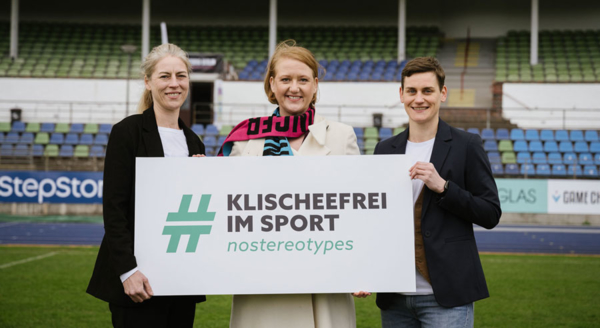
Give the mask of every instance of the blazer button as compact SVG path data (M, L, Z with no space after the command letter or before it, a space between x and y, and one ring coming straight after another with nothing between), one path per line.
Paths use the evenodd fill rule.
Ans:
M425 234L426 237L430 237L431 234L430 231L426 231Z

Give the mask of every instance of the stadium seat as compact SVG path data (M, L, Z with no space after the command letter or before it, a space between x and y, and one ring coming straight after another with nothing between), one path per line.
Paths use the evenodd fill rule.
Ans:
M583 131L579 130L571 130L570 133L570 141L576 142L579 141L584 141Z
M203 142L206 148L207 147L214 147L218 146L217 144L217 140L215 136L205 136Z
M19 144L15 146L13 152L13 156L20 157L24 157L31 156L31 150L28 144Z
M224 143L227 137L227 136L222 135L218 137L217 143L219 150L220 148Z
M9 122L0 122L0 132L10 132L11 128L11 126Z
M557 130L555 134L555 139L557 142L564 141L570 141L568 131L564 130Z
M583 169L583 176L590 177L597 177L599 176L598 172L598 168L594 165L585 165Z
M76 145L75 147L73 156L76 157L89 157L89 146L87 145Z
M44 156L49 157L58 157L59 153L59 146L55 144L50 144L48 145L47 145L44 151Z
M589 151L593 153L597 153L600 152L600 142L591 142Z
M34 144L32 148L32 155L36 157L40 157L43 156L44 152L44 146L40 144Z
M34 140L34 136L33 133L30 132L26 132L22 134L19 140L19 143L22 144L33 144Z
M542 152L534 152L532 156L532 163L535 164L547 164L548 162L547 160L546 153Z
M204 126L200 124L193 124L191 128L192 131L196 134L200 136L203 136L204 134Z
M379 138L379 134L377 128L373 127L366 127L364 131L364 139L377 139Z
M498 145L495 140L486 140L484 143L484 150L490 152L496 152L499 150Z
M544 151L543 146L541 141L531 141L529 144L529 151L532 152L542 152Z
M490 164L500 164L502 163L500 154L499 153L495 151L492 151L487 153Z
M55 132L55 124L53 123L42 123L40 128L40 132L52 133Z
M79 139L79 144L84 145L92 145L94 140L94 138L92 134L84 133L83 135L82 133L80 140Z
M41 124L37 122L29 122L31 123L27 123L25 132L35 133L40 132Z
M63 144L64 142L64 135L61 133L52 133L49 143L52 144Z
M20 121L16 121L12 123L11 133L12 132L16 132L18 133L25 132L26 126L24 122Z
M353 127L355 134L357 137L358 138L363 138L364 135L363 128L359 127Z
M391 128L385 128L381 127L379 131L379 136L380 140L384 140L393 136Z
M75 133L80 134L84 132L84 124L78 123L72 123L70 127L70 133Z
M403 127L396 127L395 129L394 127L393 134L393 135L397 135L403 132L404 130L405 132L405 128Z
M13 150L14 148L12 144L9 144L5 143L0 146L0 156L13 156Z
M563 164L569 165L570 164L576 164L577 162L577 158L576 154L572 153L565 153L563 157Z
M219 135L219 131L217 127L216 126L212 124L208 124L206 127L204 135L207 136L211 136L215 137ZM216 139L215 142L216 144Z
M4 139L4 143L12 144L16 144L19 143L19 138L20 140L19 133L17 132L9 132Z
M0 144L4 142L4 140L5 136L3 132L0 132Z
M365 153L368 154L373 154L373 152L377 143L377 140L375 139L366 139L365 142L365 147L364 145Z
M70 131L69 124L67 123L57 123L55 126L55 133L67 133Z
M216 153L217 150L213 147L206 147L205 150L206 156L211 157L218 155Z
M232 125L223 125L219 131L219 135L222 136L228 136L231 131L232 131L233 127Z
M548 154L548 163L551 164L562 164L563 162L562 156L560 153L556 152L553 152Z
M594 164L594 160L592 154L590 153L580 153L578 159L578 164L585 165L592 165Z
M99 133L99 134L96 135L94 139L94 145L103 145L103 146L107 145L108 141L108 135Z
M510 139L508 130L504 128L499 128L501 129L497 129L496 134L496 139L499 140L506 140Z
M540 140L538 130L528 129L525 132L525 140L530 141L536 140Z
M584 140L589 142L598 141L600 140L598 134L599 133L595 130L586 130L585 133Z
M583 141L576 141L574 147L574 151L577 153L584 153L589 151L589 148L587 142Z
M519 140L525 140L525 138L523 130L518 128L513 128L515 129L511 129L510 135L510 139L514 141Z
M582 169L580 165L569 165L567 168L567 176L582 176L583 174Z
M573 144L569 141L561 141L559 144L559 152L565 153L568 152L572 152L574 151Z
M500 140L498 144L498 150L502 152L511 151L513 151L513 145L511 140Z
M520 168L520 173L521 175L530 176L535 176L536 172L535 167L535 165L531 164L522 164Z
M74 149L72 145L64 145L60 147L59 154L58 156L61 157L73 157L74 153Z
M528 151L528 146L527 141L522 140L518 140L514 142L514 145L513 150L516 152L523 152Z
M505 167L504 173L507 175L519 175L519 168L517 164L507 164Z
M596 153L595 155L594 153L594 164L596 165L600 165L600 153Z
M112 125L110 124L100 124L98 128L98 133L101 134L110 134L112 127Z
M49 138L50 140L49 134L44 132L41 132L36 134L34 142L36 144L44 144L44 145L49 143Z
M536 175L541 176L550 176L551 174L551 172L550 165L546 164L538 164L536 168Z
M503 152L502 155L502 163L505 164L516 164L516 156L514 152Z
M564 165L562 164L556 164L552 166L552 170L551 175L554 176L566 176L566 169Z
M69 145L75 145L79 143L79 139L78 134L74 133L68 133L65 138L64 143L64 144Z
M545 141L554 141L554 132L551 130L541 130L540 135L540 140Z
M493 164L491 165L492 173L495 175L503 175L504 173L503 165L501 164Z
M529 152L523 151L517 153L517 163L520 164L532 163L531 153Z
M484 140L495 140L495 135L493 130L485 128L486 129L482 129L481 134L481 138Z
M556 141L546 141L544 144L544 151L548 153L557 152L558 152L558 146Z
M99 131L99 125L94 123L89 123L85 124L83 131L84 134L97 134Z
M90 149L89 157L97 157L101 158L105 157L105 150L103 146L99 145L93 145Z
M467 132L479 135L480 133L479 134L479 129L477 128L469 128L468 127Z

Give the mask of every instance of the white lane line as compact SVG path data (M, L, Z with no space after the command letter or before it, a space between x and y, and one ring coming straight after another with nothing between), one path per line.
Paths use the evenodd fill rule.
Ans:
M0 223L0 228L2 228L15 225L23 223L24 222L7 222L5 223Z
M587 229L565 228L528 228L522 227L524 228L514 227L497 227L491 230L489 230L479 227L475 227L474 231L483 232L529 232L534 232L541 233L539 232L550 233L565 233L588 234L600 234L600 229Z
M50 252L50 253L28 258L21 260L8 263L1 265L0 264L0 269L3 269L17 265L33 261L38 260L52 256L56 255L59 252Z

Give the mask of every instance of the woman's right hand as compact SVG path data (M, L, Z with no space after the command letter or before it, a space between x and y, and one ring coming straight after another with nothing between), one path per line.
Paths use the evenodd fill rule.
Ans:
M358 298L365 298L371 295L371 293L369 292L364 291L360 291L358 292L352 293L352 295Z
M202 154L194 154L196 155L192 155L192 157L206 157L206 155Z
M123 286L126 294L136 303L140 303L151 298L153 296L153 292L148 280L139 270L136 272L123 282Z

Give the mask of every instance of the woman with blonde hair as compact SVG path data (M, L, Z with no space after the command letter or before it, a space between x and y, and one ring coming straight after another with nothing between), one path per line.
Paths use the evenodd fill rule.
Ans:
M167 297L153 297L151 283L137 267L134 248L135 164L137 157L185 157L204 154L205 148L198 136L187 127L179 117L180 107L188 96L191 65L185 52L174 44L164 44L154 48L146 57L142 65L144 77L145 89L138 107L140 114L130 116L115 124L111 132L106 152L104 172L103 211L105 234L102 241L93 273L86 292L109 303L114 327L193 327L196 303L204 301L205 296Z
M337 155L360 155L355 134L351 126L328 120L316 113L315 106L318 88L318 63L310 51L302 47L296 46L294 41L288 40L279 44L268 65L264 83L265 92L270 102L279 106L271 116L256 118L244 121L237 125L228 136L220 152L219 156L314 156ZM354 304L351 294L305 294L283 295L234 295L233 300L230 327L235 328L246 327L275 328L283 327L290 328L352 328L356 326ZM257 124L261 130L251 128Z

